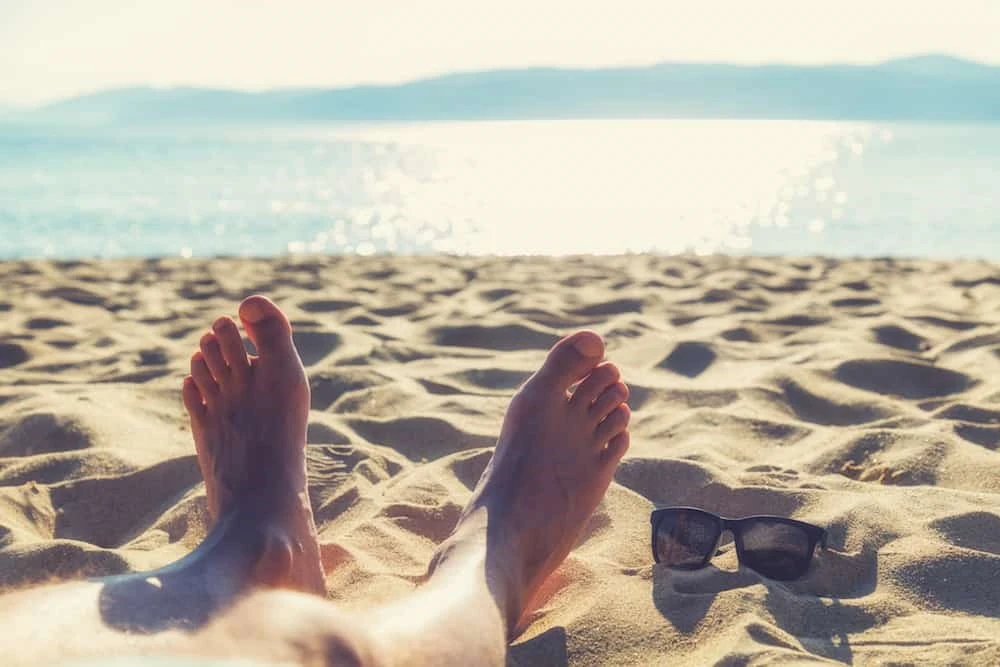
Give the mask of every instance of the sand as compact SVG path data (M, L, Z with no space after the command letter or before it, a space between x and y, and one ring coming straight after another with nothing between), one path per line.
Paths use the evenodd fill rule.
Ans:
M602 333L632 390L633 446L576 550L553 578L510 654L514 665L780 664L833 661L905 664L1000 664L1000 270L999 266L975 262L735 258L660 258L641 256L598 258L427 258L11 262L0 264L0 586L16 586L65 576L110 574L162 565L190 551L206 533L205 499L178 390L191 353L211 320L254 291L268 294L290 313L313 386L308 458L331 600L353 607L390 599L412 589L436 543L446 537L489 456L508 397L561 334L584 326ZM694 504L729 515L775 512L827 526L831 545L801 581L780 584L738 567L731 543L706 570L682 574L651 564L649 511L662 504Z

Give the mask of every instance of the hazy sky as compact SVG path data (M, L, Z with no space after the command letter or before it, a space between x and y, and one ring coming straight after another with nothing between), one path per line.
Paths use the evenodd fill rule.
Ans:
M1000 65L1000 0L954 0L930 3L920 0L491 0L128 0L0 0L0 101L30 104L106 87L146 83L159 85L188 84L249 88L288 86L325 86L405 80L448 71L536 65L583 65L640 64L660 61L797 62L873 62L914 53L943 52Z

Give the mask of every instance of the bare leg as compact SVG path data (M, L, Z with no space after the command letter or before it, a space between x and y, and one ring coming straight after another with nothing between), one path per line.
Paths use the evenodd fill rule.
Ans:
M216 527L193 555L161 571L92 583L64 584L4 596L0 616L6 630L0 646L9 664L36 664L71 656L163 653L253 657L304 664L503 664L509 635L543 581L564 560L609 484L616 466L628 447L626 391L613 364L599 364L605 350L598 336L584 331L558 343L541 368L514 397L506 415L496 451L452 536L440 546L430 568L429 581L405 600L352 618L318 597L295 592L257 592L231 604L247 587L265 585L322 593L322 573L306 491L303 446L309 393L285 317L269 302L257 296L241 305L241 316L261 356L251 361L236 351L235 326L222 320L203 341L184 391Z
M183 387L183 400L191 418L198 459L206 482L209 510L216 524L203 543L185 559L154 572L44 587L6 595L0 605L0 621L5 629L0 642L5 664L45 664L54 658L98 654L171 650L201 650L201 643L191 641L195 633L252 587L274 586L325 595L316 533L307 496L304 451L310 392L303 367L291 342L289 322L268 300L255 296L241 304L240 316L260 355L248 359L235 322L221 317L203 338Z
M205 481L209 513L216 519L234 507L254 514L269 528L267 557L259 565L255 582L326 595L318 545L307 489L305 448L310 396L308 380L292 340L290 323L274 304L262 297L250 297L240 305L239 315L259 355L248 359L236 324L228 317L219 318L201 340L200 349L191 359L191 375L183 384L183 402L190 416L198 459Z
M437 549L428 583L403 602L375 611L373 618L378 624L379 652L386 664L504 664L508 638L542 583L569 554L586 522L602 498L629 443L627 389L613 364L599 364L605 348L597 335L582 331L554 347L541 369L518 392L507 411L497 448L452 536ZM567 391L576 381L583 380L570 397Z
M539 371L519 391L510 404L493 457L452 535L439 547L429 569L429 580L405 599L350 619L319 599L290 593L266 593L250 596L216 625L223 637L232 628L269 637L270 651L283 646L292 659L332 665L504 665L508 640L539 587L568 554L611 481L615 468L629 446L627 390L613 364L599 364L605 348L597 335L582 331L556 345ZM567 391L579 380L583 380L571 395Z

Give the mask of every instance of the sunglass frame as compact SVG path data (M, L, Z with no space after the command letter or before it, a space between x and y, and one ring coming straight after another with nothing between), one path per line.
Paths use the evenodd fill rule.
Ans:
M666 565L674 569L695 570L706 567L716 555L725 532L729 531L732 535L736 547L738 560L741 565L753 569L744 564L745 560L742 534L743 526L756 520L765 520L795 527L801 529L809 540L807 552L810 558L803 572L807 571L815 555L817 544L822 549L826 549L827 537L827 530L816 525L794 519L772 515L754 515L738 518L725 517L700 508L688 506L673 506L654 509L650 515L651 527L651 546L655 563L661 562L656 546L656 536L664 517L671 513L680 511L696 513L712 520L716 527L715 544L700 563L691 565ZM758 571L762 575L774 579L778 578ZM785 580L797 578L791 577Z

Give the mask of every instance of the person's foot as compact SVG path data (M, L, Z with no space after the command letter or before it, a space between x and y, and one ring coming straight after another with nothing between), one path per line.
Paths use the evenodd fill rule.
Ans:
M233 510L245 510L259 515L262 528L267 534L267 546L258 567L258 583L324 592L318 545L306 488L305 446L310 394L304 368L292 341L290 322L268 298L253 295L242 302L238 314L259 356L248 357L237 324L229 317L220 317L200 340L200 349L191 357L191 374L185 378L182 392L184 405L190 417L199 465L205 481L209 513L215 521Z
M510 631L542 583L565 559L608 488L616 468L629 446L628 387L620 381L620 372L612 363L602 363L605 348L600 336L585 330L563 339L553 347L542 366L514 396L508 408L493 457L484 472L452 538L470 540L485 508L488 561L499 565L506 589L503 603ZM443 560L454 543L438 552ZM465 522L473 527L468 531L462 529Z

